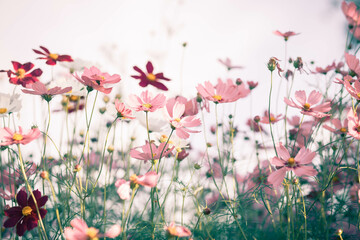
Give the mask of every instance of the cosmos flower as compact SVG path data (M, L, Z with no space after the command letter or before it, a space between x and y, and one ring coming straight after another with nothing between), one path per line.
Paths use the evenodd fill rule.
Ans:
M250 90L252 90L258 86L258 82L251 81L247 81L247 83L249 87Z
M72 87L67 87L63 88L59 87L55 87L48 89L45 84L44 84L40 82L36 82L31 85L32 90L24 89L22 89L22 92L34 95L39 95L45 100L49 102L53 97L53 96L70 92L72 89Z
M183 116L183 117L188 116L192 116L197 114L198 112L198 106L196 98L193 98L189 100L182 96L176 96L178 97L171 98L167 100L166 106L167 110L170 113L172 110L172 106L176 103L174 102L178 102L185 105L185 110Z
M279 36L284 37L284 40L287 41L288 41L288 39L292 36L298 35L300 33L294 33L296 32L289 31L282 33L279 31L277 30L273 32L275 35Z
M120 235L121 231L121 227L118 225L114 225L104 234L100 234L98 229L91 227L89 228L87 224L86 224L84 220L78 218L71 220L70 224L73 228L67 227L64 230L65 239L68 240L96 240L102 237L114 238Z
M166 97L162 94L158 94L154 96L147 90L141 93L140 97L137 96L133 94L130 95L129 98L128 102L127 102L130 107L136 111L154 112L155 111L165 106L166 101Z
M191 231L187 228L183 226L176 226L174 222L171 222L169 226L165 226L164 229L165 230L166 230L169 235L179 237L187 237L192 235Z
M27 134L23 134L22 128L20 126L18 132L13 132L10 128L4 127L6 128L0 128L0 146L5 146L15 144L27 144L33 140L38 138L41 134L40 130L37 128L32 128Z
M346 1L343 1L341 5L342 10L349 24L350 25L354 27L358 26L359 24L360 19L359 18L359 11L358 13L357 7L355 3L350 1L348 4Z
M348 119L345 119L342 125L340 119L335 119L335 118L331 120L331 122L334 126L336 128L333 128L325 124L322 126L326 129L336 134L339 134L346 135L348 131Z
M157 146L153 143L151 143L151 148L150 150L150 145L147 141L146 144L140 147L135 148L131 149L130 154L131 157L136 159L143 160L146 162L153 159L156 160L160 158L160 154L162 156L166 156L171 153L174 148L175 147L169 148L169 143L163 142L158 145L160 146ZM136 149L141 148L142 152L141 152ZM165 145L167 145L167 149L164 149Z
M334 61L332 64L325 67L326 68L316 67L314 72L311 73L316 74L318 73L326 75L329 71L336 69L336 65Z
M356 112L355 114L354 111L351 109L350 109L347 115L348 123L348 135L349 135L359 140L360 140L360 124L359 119Z
M89 69L85 67L82 75L80 78L75 72L74 76L76 79L84 85L88 87L88 91L90 91L93 89L97 90L106 94L108 94L112 91L112 87L107 87L110 85L108 84L113 84L118 83L121 79L119 75L118 74L110 75L111 74L101 72L98 68L97 68L93 66Z
M229 71L233 69L243 69L243 67L238 65L233 65L231 59L229 59L228 56L225 60L219 59L217 60L226 67Z
M45 52L33 49L34 52L41 55L46 56L44 57L38 57L38 59L43 59L47 60L46 63L46 64L51 65L56 65L57 62L73 62L73 59L68 55L61 55L53 53L52 53L46 48L42 46L39 47Z
M276 147L277 152L279 157L274 157L270 160L271 164L275 165L279 169L271 173L268 178L267 181L275 186L279 186L282 182L285 176L288 171L293 171L295 175L300 177L303 176L315 176L318 172L311 166L306 165L311 164L314 157L315 157L316 153L309 150L304 147L301 148L295 157L291 157L288 151L282 144L283 143L278 143Z
M280 114L275 117L275 115L271 113L270 116L270 121L271 123L275 123L281 120L282 118L283 120L282 114ZM260 122L265 124L269 124L269 116L268 111L265 111L264 115L261 119Z
M312 106L317 104L321 101L322 97L321 93L317 91L313 90L310 94L308 98L306 98L306 94L305 91L301 90L302 91L297 91L295 92L295 96L296 100L300 103L300 105L294 102L294 100L290 99L284 98L284 102L288 105L292 107L301 109L301 113L303 114L312 116L316 118L322 118L327 116L331 116L331 114L327 114L324 112L327 112L331 110L331 104L330 102L326 102L318 105L316 106Z
M117 99L115 99L115 107L117 111L117 114L118 118L123 119L134 119L136 118L132 116L132 111L128 108L126 107L124 103Z
M353 85L354 86L351 86L349 81L344 81L344 85L346 89L352 97L353 97L357 100L360 100L360 82L357 80L356 80Z
M16 232L18 236L23 236L26 231L29 231L36 227L38 224L39 217L37 213L36 206L31 195L27 199L27 193L21 189L16 195L16 199L19 206L13 207L3 211L8 218L3 225L6 228L11 228L16 226ZM35 197L40 214L42 219L46 216L47 210L41 208L47 203L48 197L46 196L41 196L41 192L36 189L33 193Z
M14 73L12 70L0 70L0 72L7 72L9 79L10 77L9 82L16 85L21 85L24 87L28 87L33 83L39 81L38 77L42 75L42 70L39 68L33 70L33 71L29 72L34 66L35 65L30 62L28 62L24 64L20 64L19 62L13 61L12 62L13 67L15 71Z
M21 96L18 94L11 95L9 94L0 93L0 117L3 117L15 112L19 112L21 108L21 102L19 98Z
M349 75L351 76L355 76L359 77L360 75L360 65L359 60L356 56L346 53L345 54L345 59L346 63L348 66L350 70Z
M135 71L136 71L140 74L139 76L135 75L130 76L136 79L140 79L139 85L142 87L145 87L150 84L157 88L162 90L167 91L168 89L165 85L159 82L159 80L171 81L168 78L164 77L163 73L159 73L155 74L153 72L154 69L152 64L149 60L146 65L147 73L144 73L141 69L136 66L133 67Z

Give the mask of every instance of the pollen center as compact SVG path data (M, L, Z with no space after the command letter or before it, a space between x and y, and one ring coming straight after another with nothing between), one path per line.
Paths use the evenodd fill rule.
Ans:
M49 57L54 60L57 60L59 56L58 55L58 54L51 53L50 55L49 53Z
M343 127L341 129L340 127L340 132L345 133L347 132L347 129Z
M136 174L134 174L130 176L130 181L133 183L137 183L137 178L138 178Z
M179 122L182 120L179 118L175 118L174 121Z
M276 120L275 117L271 116L270 118L270 122L274 122Z
M90 239L91 240L98 240L97 234L98 236L98 230L96 228L92 227L91 227L86 230L86 234Z
M143 107L148 108L148 109L152 107L152 105L148 103L143 104Z
M13 140L17 141L21 141L23 138L23 136L21 134L15 133L13 135Z
M291 166L295 166L295 159L293 158L289 158L288 161L288 165Z
M25 216L29 216L32 212L32 208L28 206L25 206L22 210L22 214Z
M307 111L308 110L309 110L311 105L309 103L305 103L303 106L303 109Z
M147 79L150 81L155 81L156 80L156 76L154 74L150 73L147 75Z
M7 108L0 108L0 114L6 113L7 112Z
M71 101L75 102L79 100L79 96L71 95L70 97L70 101Z
M222 99L223 98L219 95L215 95L212 97L218 101L221 101Z
M24 78L25 76L26 71L23 69L21 68L17 70L16 74L18 78Z

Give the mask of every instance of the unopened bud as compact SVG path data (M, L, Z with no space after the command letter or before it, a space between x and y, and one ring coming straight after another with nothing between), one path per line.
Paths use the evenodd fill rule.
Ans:
M48 180L49 178L49 173L47 171L43 171L40 173L40 177L43 179Z
M106 107L103 107L99 109L99 111L102 115L103 114L106 112Z
M103 101L106 103L108 103L110 100L109 96L105 95L103 98Z
M81 136L79 137L84 137L84 130L80 130L79 135Z
M197 163L195 165L194 163L194 167L197 171L198 170L202 167Z
M207 207L203 209L203 214L205 215L209 215L211 212L211 210Z
M77 166L76 164L73 171L75 172L79 172L82 168L81 165L77 164Z
M115 146L112 145L108 146L107 150L110 154L111 153L114 151L114 147Z
M259 117L258 115L254 117L254 121L257 123L260 122L261 118L260 120L260 115Z

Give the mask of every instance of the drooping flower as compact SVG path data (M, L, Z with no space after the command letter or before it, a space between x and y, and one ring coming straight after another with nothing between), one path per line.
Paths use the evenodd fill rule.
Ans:
M359 79L360 75L360 63L358 58L356 58L356 56L346 53L345 54L345 59L346 63L348 66L350 70L349 75L352 76L357 76Z
M229 59L228 56L225 60L219 59L217 60L226 67L229 71L233 69L243 69L244 67L237 65L233 65L231 59Z
M158 160L162 155L162 157L166 156L172 152L174 148L169 146L169 143L163 142L158 145L160 146L157 146L153 143L151 143L151 148L150 150L150 145L147 141L146 144L142 146L141 147L142 152L141 152L136 149L140 147L131 149L130 154L131 157L136 159L143 160L146 162L149 160L153 160L151 159ZM164 150L165 146L166 144L166 150L165 148Z
M32 90L24 89L22 89L22 92L34 95L39 95L45 100L49 102L53 97L53 96L70 92L72 89L72 87L64 87L66 88L55 87L48 89L45 84L44 84L41 82L36 82L31 85Z
M133 94L129 96L128 105L136 111L154 112L155 111L165 106L166 101L166 97L162 94L158 94L154 96L147 90L141 93L140 97L137 96Z
M262 117L260 122L265 124L269 124L269 122L271 123L275 123L281 120L282 118L283 120L282 114L280 114L276 116L274 114L270 113L270 119L269 121L269 116L268 111L265 111L264 116Z
M39 217L37 213L36 206L31 195L27 199L27 193L21 189L16 195L16 199L19 206L13 207L3 211L8 218L3 225L6 228L11 228L16 226L16 232L18 236L23 236L26 231L30 231L38 225ZM42 219L46 216L47 210L41 208L47 203L48 197L46 196L41 196L41 191L36 190L32 192L35 197L40 214Z
M356 4L354 2L350 2L348 3L345 1L343 1L341 5L342 10L349 24L350 25L354 27L358 26L359 24L360 19L359 16L359 12L358 12Z
M288 105L292 107L301 109L301 113L303 114L312 116L316 118L322 118L327 116L331 116L331 114L327 114L324 112L327 112L331 110L331 103L327 102L314 106L320 102L322 98L322 94L320 92L313 90L310 94L308 98L306 98L306 94L305 91L301 90L295 92L295 96L296 100L300 103L300 105L294 102L294 100L290 99L284 98L284 102Z
M279 157L274 157L270 160L271 164L275 165L279 169L271 173L268 178L267 181L275 186L279 186L282 182L285 176L288 171L293 171L295 175L299 177L304 176L315 176L317 173L313 166L307 165L312 163L312 161L316 154L315 152L312 152L304 147L301 148L295 157L291 157L289 151L281 144L283 143L278 143L276 147L277 152Z
M10 128L4 127L6 128L0 128L0 146L5 146L15 144L27 144L33 140L38 138L41 134L40 130L37 128L32 128L27 134L23 134L22 128L20 126L18 132L13 132Z
M200 119L196 118L194 117L196 116L190 116L182 117L185 111L185 105L178 102L174 102L176 103L169 109L173 110L171 112L165 111L166 117L170 123L173 130L175 130L177 136L184 139L189 138L190 134L188 133L196 133L200 131L197 131L188 129L188 127L195 127L201 125Z
M39 47L45 52L43 52L39 50L33 49L34 52L41 55L46 56L44 57L38 57L38 59L43 59L47 60L46 63L46 64L51 65L56 65L57 62L73 62L73 59L68 55L61 55L53 53L52 53L46 48L42 46Z
M11 95L9 94L0 93L0 117L2 117L6 116L11 113L18 112L20 111L21 107L21 102L19 98L21 96L18 94Z
M164 77L163 73L159 73L155 74L153 72L154 69L152 64L149 60L146 65L147 73L144 73L141 69L136 66L133 67L135 71L136 71L140 74L139 76L135 75L130 76L136 79L140 79L139 85L142 87L145 87L149 85L149 84L157 88L162 90L166 91L169 89L162 83L158 81L161 80L170 81L170 79L165 77Z
M314 72L311 73L316 74L318 73L326 75L329 71L336 69L336 66L335 61L330 65L329 65L324 68L320 67L316 67Z
M97 90L106 94L108 94L112 91L112 87L109 87L109 84L113 84L118 83L121 79L119 75L117 74L109 75L111 74L101 72L98 68L97 68L93 66L89 69L85 67L82 75L80 78L75 72L74 76L77 80L83 84L88 87L88 91L90 91L93 89Z
M187 237L192 235L191 231L187 228L183 226L176 226L174 222L171 222L169 226L165 226L164 229L165 230L166 230L169 235L179 237Z
M297 33L290 31L289 31L282 33L279 31L277 30L273 32L275 35L279 36L284 37L284 40L287 41L288 41L288 39L292 36L298 35L301 33Z
M280 60L275 57L271 57L268 62L267 66L271 73L272 72L276 69L278 70L279 77L280 76L282 75L280 73L284 71L285 70L281 69L279 62Z
M67 226L64 230L65 239L68 240L97 240L102 237L114 238L120 235L121 231L121 227L118 225L114 225L104 234L100 234L98 229L97 229L93 227L88 227L84 220L78 218L71 220L70 225L74 228L68 227Z
M336 134L339 134L346 135L348 131L348 119L345 119L342 125L340 119L335 119L335 118L331 120L331 122L334 126L336 128L333 128L325 124L322 126L326 129Z
M117 114L118 118L123 119L135 119L134 115L133 117L131 109L127 108L124 103L117 99L115 99L115 107L117 111Z
M360 124L359 119L356 113L351 109L350 109L347 115L348 123L348 135L349 135L359 140L360 140Z
M199 84L196 88L201 96L206 99L210 101L212 101L216 103L220 103L233 102L238 100L238 99L246 97L250 92L250 89L246 88L244 84L236 85L235 85L231 79L229 79L225 82L224 82L220 79L218 79L218 84L214 87L210 82L206 81L203 87L203 85Z
M28 87L33 83L39 81L38 77L42 75L42 70L39 68L33 70L33 71L29 72L34 66L35 65L30 62L28 62L24 64L20 64L19 62L13 61L12 62L13 67L15 71L14 73L12 70L0 70L0 72L7 72L9 79L10 77L9 82L16 85L21 85L24 87Z

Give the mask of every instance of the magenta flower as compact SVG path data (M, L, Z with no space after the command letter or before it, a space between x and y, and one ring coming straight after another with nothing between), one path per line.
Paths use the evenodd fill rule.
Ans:
M32 197L27 198L27 193L21 189L16 195L16 199L19 206L13 207L3 211L8 218L3 225L6 228L11 228L16 226L16 232L18 236L23 236L26 231L29 231L36 227L38 224L39 217L37 213L36 206L34 202ZM36 189L33 193L35 197L40 214L42 219L46 216L47 210L41 208L47 203L48 197L46 196L41 196L41 192Z
M360 75L360 66L359 59L357 58L353 55L346 53L345 54L345 59L346 63L348 66L350 70L350 71L349 75L354 76L356 75L358 78Z
M282 114L280 114L276 116L274 114L270 113L270 123L275 123L283 119ZM264 115L261 119L260 123L269 124L269 116L268 111L265 111Z
M169 80L171 79L164 77L163 73L159 73L155 74L153 72L154 69L152 64L149 60L146 65L147 73L147 74L142 71L141 69L136 66L133 67L135 71L136 71L141 74L138 76L134 75L130 76L136 79L140 79L139 85L142 87L145 87L150 84L157 88L162 90L167 91L168 89L165 85L159 82L159 80L171 81Z
M192 235L191 231L187 228L183 226L175 226L175 223L173 222L171 222L169 226L165 226L164 229L165 230L166 230L169 235L179 237L187 237Z
M29 62L22 64L18 63L20 62L12 61L13 69L14 67L15 73L11 70L0 70L0 72L7 72L7 74L9 78L9 82L16 85L22 85L23 87L27 87L31 85L33 83L39 81L38 77L40 77L43 73L41 69L37 68L30 72L30 70L34 67L34 63Z
M274 157L270 160L271 164L275 165L279 169L271 173L268 178L268 182L274 185L275 187L280 185L285 177L286 173L289 171L293 171L295 175L299 177L304 176L315 176L318 172L311 166L306 165L311 164L314 157L315 157L316 153L309 150L304 147L301 148L295 157L291 157L288 151L282 144L283 143L278 143L276 147L277 152L279 157Z
M295 92L295 96L296 100L300 103L300 105L296 103L291 99L284 98L284 102L288 105L292 107L298 108L302 110L301 113L303 114L312 116L316 118L322 118L327 116L331 116L331 114L327 114L324 112L327 112L331 110L330 102L326 102L318 105L316 106L312 106L317 104L321 101L322 97L321 93L317 91L313 90L310 94L308 98L306 98L306 94L305 91L301 90L302 91L297 91Z
M6 128L0 128L0 146L5 146L15 144L23 144L23 145L27 144L33 140L38 138L41 134L40 130L37 128L32 128L28 133L24 134L21 127L19 127L19 131L17 132L13 132L10 128L4 127Z
M100 234L98 229L91 227L89 228L87 224L86 224L84 220L77 218L78 219L73 219L70 223L70 225L74 228L66 227L64 230L65 239L68 240L89 240L87 239L93 240L98 239L101 237L105 237L114 238L121 234L121 227L118 225L114 225L104 234Z
M137 96L133 94L129 96L129 98L128 105L133 109L138 112L141 111L149 112L153 112L165 106L166 101L166 97L162 94L158 94L154 97L147 89L146 91L142 92L139 98L138 96Z
M141 147L139 147L131 149L130 154L131 157L134 158L141 160L144 160L146 163L148 160L152 160L154 159L156 160L160 158L161 152L162 154L162 156L166 156L172 152L174 148L174 146L171 148L164 149L166 142L164 142L160 143L158 147L153 143L151 143L151 148L150 150L150 145L147 141L146 144L142 146L141 145L142 152L141 152L136 149Z
M217 60L222 64L230 71L232 69L243 69L243 67L238 65L233 65L231 59L229 59L228 56L225 60L219 59Z
M203 87L203 85L199 84L196 88L201 96L206 99L213 102L218 103L233 102L238 100L238 99L246 97L250 92L250 89L247 89L244 84L236 85L235 85L231 79L228 79L226 83L224 82L220 79L218 79L218 84L214 87L210 82L206 81Z
M73 59L68 55L61 55L53 53L52 53L46 48L42 46L39 47L44 51L44 52L37 50L33 49L34 52L41 55L46 56L44 57L40 57L37 59L43 59L47 60L46 63L46 64L51 65L56 65L57 62L73 62Z
M327 125L323 125L324 128L336 134L339 134L346 135L348 131L348 119L345 119L342 125L340 119L332 119L331 122L334 126L336 128L333 128Z
M284 40L287 41L288 41L289 37L294 36L299 34L300 33L291 32L293 31L288 31L284 33L281 33L281 32L277 30L278 31L274 31L273 33L278 36L284 37Z
M118 74L110 75L111 74L101 72L99 69L93 66L89 69L85 67L82 75L81 78L75 73L74 77L80 82L86 86L88 87L88 91L95 89L106 94L108 94L112 91L112 87L109 87L108 88L109 84L113 84L118 83L121 79L119 75Z
M135 119L134 115L133 117L132 115L132 111L128 108L127 108L123 102L121 102L117 99L115 99L115 107L117 111L117 114L118 118L123 119Z
M45 100L49 102L52 98L53 96L70 92L72 89L72 87L64 87L66 88L55 87L48 89L45 84L44 84L40 82L36 82L31 85L32 90L24 89L21 90L25 93L36 95L39 95Z
M359 119L356 113L351 109L350 109L347 115L348 123L348 135L349 135L359 140L360 140L360 124Z
M195 127L201 125L200 119L196 118L194 117L196 116L190 116L182 117L185 111L185 105L178 102L175 102L173 106L168 108L172 110L170 111L166 111L167 118L170 122L171 126L175 131L177 136L184 139L189 138L190 134L188 133L195 133L200 132L188 129L188 127Z
M138 176L135 174L131 175L129 181L127 181L123 179L118 179L115 183L115 187L117 188L117 192L119 196L122 200L125 200L130 198L130 189L132 188L136 188L140 185L150 187L155 187L160 176L160 174L158 174L154 171L150 171L144 175L140 175Z

